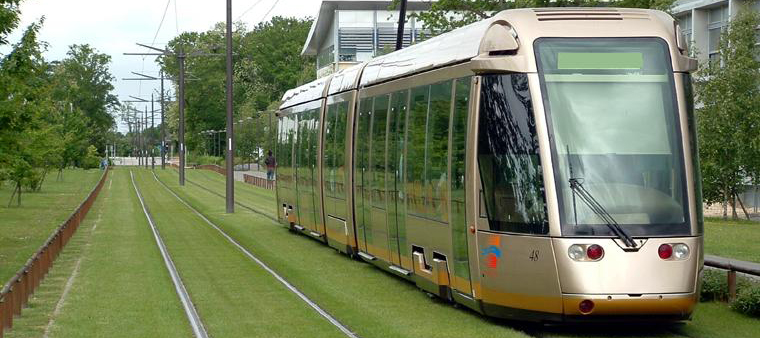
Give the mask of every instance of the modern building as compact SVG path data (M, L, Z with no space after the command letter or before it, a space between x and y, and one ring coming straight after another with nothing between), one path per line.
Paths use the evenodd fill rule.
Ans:
M681 30L689 45L690 52L694 54L701 63L709 59L714 59L718 57L720 36L727 26L729 21L741 11L749 9L760 10L760 2L754 2L747 0L679 0L675 4L671 12L678 21Z
M314 21L302 51L302 55L313 55L317 57L317 77L322 77L332 73L394 50L398 26L398 11L390 11L389 7L393 1L383 0L324 0ZM403 45L407 46L425 38L426 34L423 30L423 23L413 18L407 17L404 29ZM407 15L420 11L428 10L431 4L431 0L408 0Z

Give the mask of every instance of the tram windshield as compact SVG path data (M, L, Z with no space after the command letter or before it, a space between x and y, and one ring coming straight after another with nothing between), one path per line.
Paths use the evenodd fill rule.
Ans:
M689 235L683 159L675 92L667 44L659 38L546 38L537 40L536 49L545 107L552 137L552 151L563 236L615 236L608 218L583 200L578 194L579 185L631 236Z

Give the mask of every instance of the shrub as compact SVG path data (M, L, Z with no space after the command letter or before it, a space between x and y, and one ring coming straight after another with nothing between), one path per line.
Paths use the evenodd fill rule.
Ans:
M87 149L87 152L82 162L82 168L87 169L99 168L100 164L100 158L97 153L97 148L91 144Z
M731 308L742 313L753 316L760 316L760 283L752 283L748 285L742 285L742 288L738 290L736 300L731 304Z
M724 301L728 299L728 288L726 272L717 270L703 269L702 284L700 299L702 302L713 301Z

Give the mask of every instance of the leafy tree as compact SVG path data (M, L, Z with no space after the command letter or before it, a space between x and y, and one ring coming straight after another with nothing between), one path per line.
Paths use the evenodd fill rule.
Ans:
M6 36L14 29L16 28L19 22L19 16L20 14L19 7L21 0L0 0L0 46L7 44Z
M237 23L233 34L233 52L236 53L234 67L234 91L235 121L252 116L257 140L266 138L258 135L263 130L258 117L272 102L280 99L286 90L313 79L313 57L301 57L300 52L310 28L311 20L276 17L270 21L260 24L249 32L243 24ZM181 48L188 56L186 60L185 113L185 136L188 149L200 150L210 147L224 147L224 138L219 139L220 144L208 145L209 139L200 132L207 130L221 130L225 128L226 115L225 58L217 56L192 56L196 53L223 53L225 28L220 22L211 30L204 32L185 32L171 41L167 47L177 53ZM178 78L178 65L174 56L160 59L164 72L172 78ZM176 135L178 116L177 103L167 109L167 130ZM263 141L238 141L238 147L243 146L246 153L262 147Z
M30 163L34 161L35 155L30 147L26 147L24 143L28 139L30 132L40 128L39 111L46 105L45 95L44 74L47 67L41 53L46 45L37 41L37 36L43 20L30 25L25 31L20 41L14 45L12 51L0 61L0 79L3 84L0 88L0 167L4 173L2 176L14 183L14 191L11 202L16 195L19 206L21 202L22 186L27 184L36 175Z
M56 64L54 72L59 82L54 95L56 100L69 103L71 110L78 110L84 115L85 127L84 134L87 138L86 144L97 145L100 154L104 153L106 136L109 130L114 126L115 122L111 112L118 104L118 99L111 93L114 88L112 82L114 78L110 72L109 65L111 59L110 55L103 54L86 44L80 45L70 45L66 58Z
M241 51L244 56L235 69L235 77L238 84L244 88L247 100L251 102L252 108L258 111L266 110L269 104L273 101L279 100L287 90L314 79L314 58L303 56L300 53L311 26L312 19L285 18L277 16L268 21L259 24L243 38Z
M553 7L613 7L646 8L666 10L672 6L675 0L619 0L615 1L587 0L441 0L431 3L431 10L409 15L423 20L425 28L430 30L435 34L449 31L492 16L499 11L518 8ZM401 0L394 0L390 8L396 8Z
M756 44L756 28L760 22L757 12L746 10L741 12L730 22L726 31L722 34L719 46L720 57L703 65L695 79L695 90L698 101L702 103L702 107L697 109L698 127L700 138L700 157L702 164L703 186L704 197L707 203L724 202L724 217L726 217L726 204L731 204L733 218L737 218L736 201L742 205L738 195L745 181L750 178L756 185L760 180L760 137L758 121L760 121L760 64L755 57L760 51Z

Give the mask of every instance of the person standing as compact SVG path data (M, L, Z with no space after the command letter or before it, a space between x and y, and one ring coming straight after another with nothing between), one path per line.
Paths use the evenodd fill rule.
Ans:
M273 155L271 149L270 151L269 149L267 159L266 157L265 162L267 169L267 179L269 180L273 180L274 178L274 173L276 166L276 160L274 156Z

